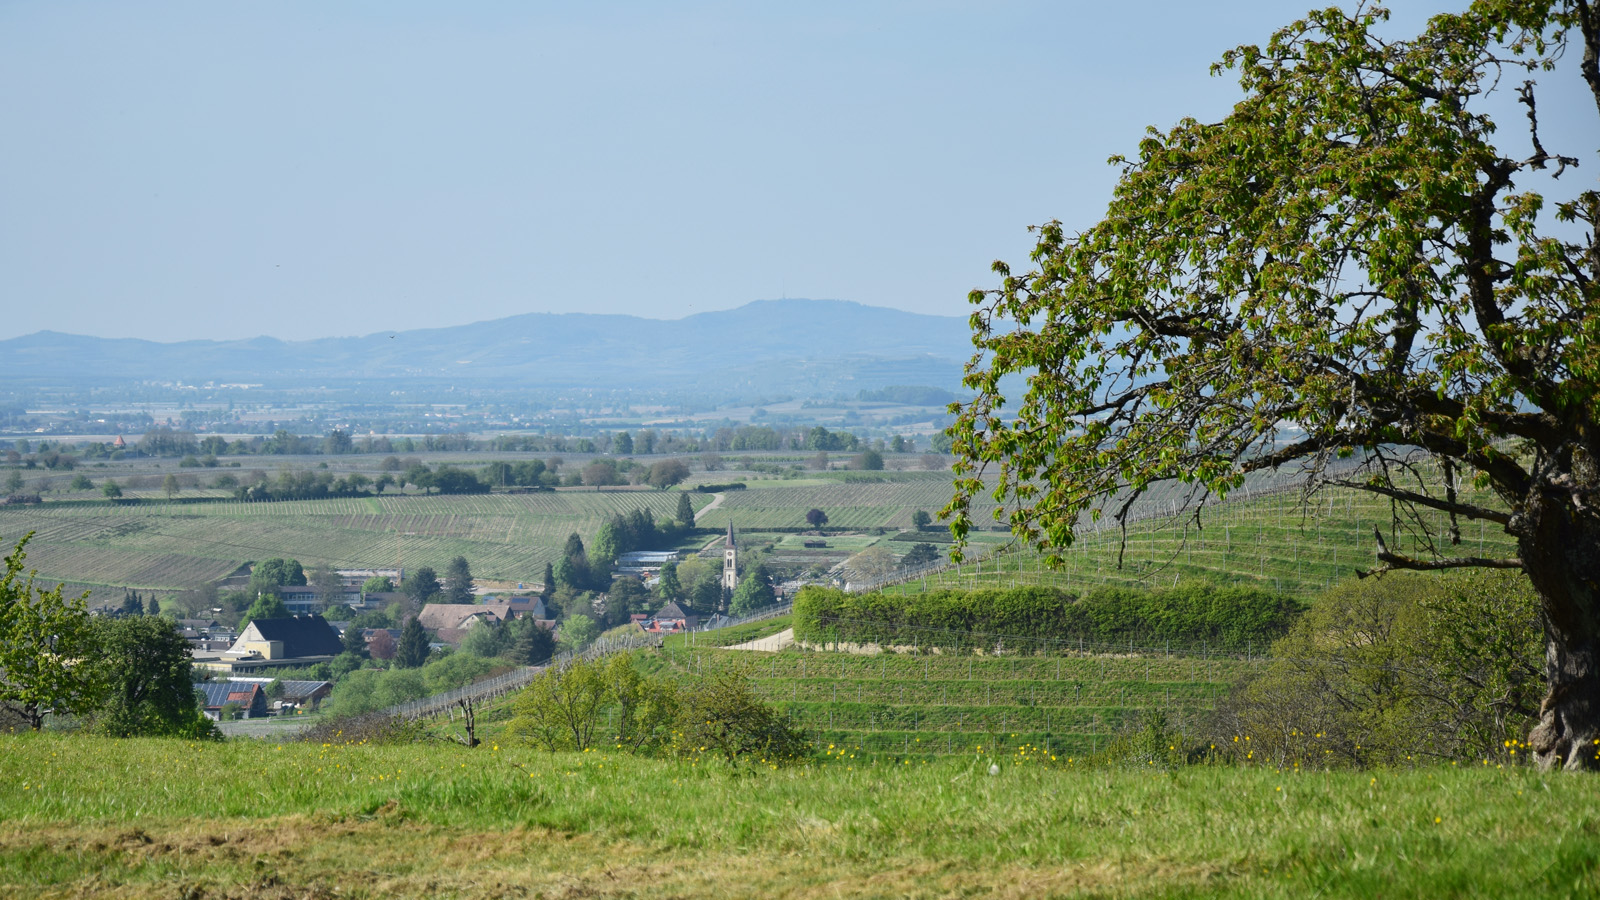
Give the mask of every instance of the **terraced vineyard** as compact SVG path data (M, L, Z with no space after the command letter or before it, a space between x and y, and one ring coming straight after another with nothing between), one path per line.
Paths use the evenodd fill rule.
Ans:
M676 494L653 492L569 492L464 496L390 496L267 503L234 502L108 504L103 502L49 503L40 506L0 507L0 536L8 543L29 530L37 533L28 548L28 562L43 578L76 584L176 589L197 585L231 573L244 561L279 556L298 558L306 566L321 563L343 566L440 566L454 555L467 556L476 574L493 579L538 580L545 562L554 559L567 535L575 531L588 538L609 515L645 507L659 518L670 518L676 507ZM696 495L697 506L709 503L711 498Z
M1305 506L1296 491L1277 491L1205 507L1198 527L1192 519L1161 514L1163 499L1152 500L1150 515L1130 524L1126 539L1111 525L1086 529L1065 553L1062 570L1047 569L1038 553L1016 547L991 558L929 574L895 589L909 591L954 587L966 588L1042 584L1080 591L1102 584L1172 584L1184 578L1259 585L1308 597L1336 581L1376 565L1374 528L1381 530L1391 550L1428 557L1423 534L1394 529L1388 501L1373 494L1331 487ZM1462 521L1459 546L1449 544L1450 521L1441 513L1427 519L1430 535L1443 555L1515 556L1514 543L1496 525ZM1494 499L1477 495L1471 501L1497 507Z
M910 756L981 752L977 749L1030 743L1063 757L1094 752L1150 711L1159 710L1180 727L1210 709L1252 662L1234 657L1166 654L1163 650L1120 654L1013 657L880 654L873 656L791 650L776 654L710 649L668 649L661 654L670 671L697 675L721 666L745 666L762 694L824 746L836 745L875 755Z

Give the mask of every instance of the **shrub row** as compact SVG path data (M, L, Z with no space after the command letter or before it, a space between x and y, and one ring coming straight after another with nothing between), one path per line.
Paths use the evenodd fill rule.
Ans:
M797 594L794 609L795 638L810 642L843 642L952 647L992 646L999 640L1009 649L1030 650L1064 649L1081 644L1225 650L1261 649L1284 634L1302 607L1292 597L1259 589L1195 584L1152 590L1104 587L1081 596L1055 588L1041 587L969 591L944 590L918 594L852 593L810 585Z

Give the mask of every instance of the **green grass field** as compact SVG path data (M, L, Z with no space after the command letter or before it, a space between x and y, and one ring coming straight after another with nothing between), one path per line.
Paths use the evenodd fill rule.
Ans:
M198 745L174 741L23 735L0 739L0 894L19 900L64 897L166 898L815 897L1591 897L1600 887L1600 780L1511 769L1430 768L1372 773L1281 772L1270 768L1198 767L1156 771L1068 767L1005 751L999 776L987 775L989 755L890 763L835 756L800 768L728 768L716 762L640 760L608 752L553 755L506 745L339 746L242 742Z

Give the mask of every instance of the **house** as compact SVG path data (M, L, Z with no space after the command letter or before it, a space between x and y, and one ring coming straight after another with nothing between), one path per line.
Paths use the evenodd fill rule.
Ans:
M643 630L654 633L674 633L693 629L699 625L699 616L685 609L675 601L670 601L651 618L642 623Z
M453 630L465 630L481 622L497 622L503 620L495 609L485 605L475 604L443 604L431 603L423 606L418 618L422 626L430 631Z
M330 660L344 650L337 633L321 616L313 614L283 618L259 619L251 621L230 649L213 659L194 658L195 666L232 675L290 666L304 666Z
M265 691L275 680L283 691L277 699L269 698L268 705L270 709L281 714L287 714L303 708L316 709L331 692L332 683L328 681L288 680L281 680L268 677L236 677L228 679L226 683L237 685L257 684Z
M196 684L196 690L204 699L204 714L214 721L221 719L222 708L230 703L239 706L242 718L260 718L268 715L267 699L261 684L241 684L223 681L209 681Z
M318 613L326 606L318 596L317 587L306 585L284 585L277 588L278 595L289 612L296 614ZM358 609L363 605L365 598L358 585L353 591L348 586L342 587L340 593L333 599L332 603Z
M504 600L497 599L489 601L484 605L503 609L509 614L501 615L502 620L527 616L537 619L546 619L551 618L548 612L547 606L543 598L535 596L513 596Z
M359 593L366 582L371 579L377 577L387 578L395 585L400 585L404 583L404 568L394 568L392 569L339 569L334 572L340 577L347 592L353 590Z
M632 551L619 555L613 571L615 575L636 577L647 583L655 579L664 564L678 560L683 555L678 551Z

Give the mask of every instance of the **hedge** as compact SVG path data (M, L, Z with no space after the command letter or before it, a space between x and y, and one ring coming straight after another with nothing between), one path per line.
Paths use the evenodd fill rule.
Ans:
M959 650L1003 644L1004 648L1031 651L1096 646L1100 649L1170 647L1175 650L1230 650L1262 649L1285 632L1302 607L1290 596L1254 588L1195 584L1155 590L1103 587L1082 596L1048 586L973 591L943 590L918 594L850 593L811 585L800 590L794 603L794 632L798 640L817 643L842 642L947 647Z

